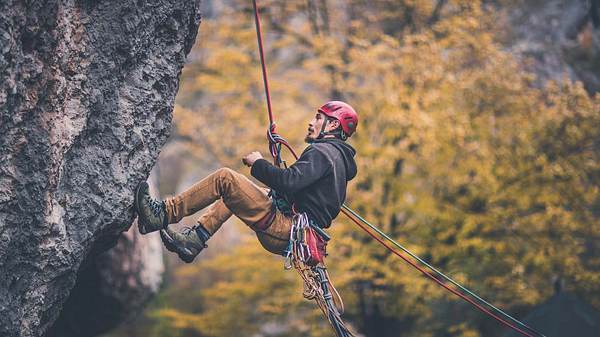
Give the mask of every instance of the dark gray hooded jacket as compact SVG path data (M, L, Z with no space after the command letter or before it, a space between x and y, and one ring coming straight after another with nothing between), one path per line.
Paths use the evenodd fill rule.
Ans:
M265 159L260 159L254 162L251 169L251 175L266 185L287 196L300 212L304 212L322 228L329 228L332 221L339 213L346 196L347 183L357 175L357 168L354 160L355 150L352 146L343 141L336 138L327 138L314 141L303 152L297 161L287 169L278 168Z

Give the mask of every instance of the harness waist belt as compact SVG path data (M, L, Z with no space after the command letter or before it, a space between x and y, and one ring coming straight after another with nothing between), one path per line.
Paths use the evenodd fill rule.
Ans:
M321 237L324 241L328 242L331 239L329 235L320 227L311 219L310 218L309 224Z

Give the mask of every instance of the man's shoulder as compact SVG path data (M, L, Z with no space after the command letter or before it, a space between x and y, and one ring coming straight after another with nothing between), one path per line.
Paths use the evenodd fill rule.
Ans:
M320 142L318 143L312 143L307 147L306 151L314 151L327 155L333 148L333 146L325 142Z
M316 143L312 143L307 149L316 154L315 156L323 157L332 164L335 160L337 155L338 155L338 151L333 144L326 142L320 142Z

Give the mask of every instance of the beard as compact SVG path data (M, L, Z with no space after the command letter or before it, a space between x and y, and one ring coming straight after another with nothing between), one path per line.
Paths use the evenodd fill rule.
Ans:
M309 144L315 141L317 137L317 135L313 135L313 133L316 131L309 131L305 137L304 140L304 142Z

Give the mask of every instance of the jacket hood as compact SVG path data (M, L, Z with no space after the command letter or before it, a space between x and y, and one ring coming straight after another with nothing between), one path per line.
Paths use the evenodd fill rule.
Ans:
M352 180L357 174L357 167L354 158L356 151L351 145L339 139L335 138L325 138L323 139L319 139L314 141L314 143L327 143L332 145L339 150L343 157L346 170L346 175L348 181Z

